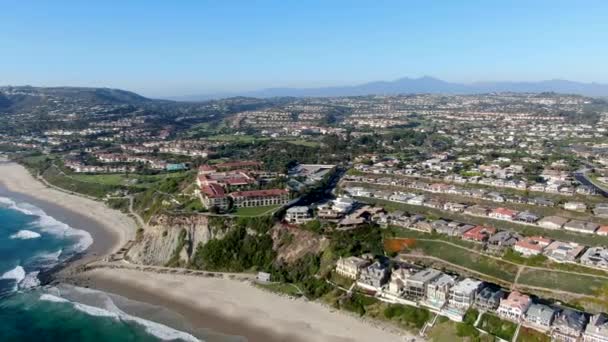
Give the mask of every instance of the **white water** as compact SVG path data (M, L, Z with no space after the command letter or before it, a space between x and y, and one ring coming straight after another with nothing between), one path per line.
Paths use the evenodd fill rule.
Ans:
M10 236L11 239L20 239L24 240L33 239L41 237L42 236L38 233L30 230L20 230L20 231Z
M16 210L30 216L34 216L38 217L36 224L42 232L46 232L61 237L74 238L78 240L77 244L72 248L75 253L81 252L87 249L93 242L91 235L86 231L75 229L64 223L59 221L48 215L41 209L33 205L23 202L18 203L11 199L4 197L0 197L0 203L10 209ZM31 232L37 234L39 233Z
M7 280L15 280L14 291L18 290L19 285L23 280L26 276L26 272L22 266L16 266L15 268L11 270L6 272L1 276L0 275L0 279Z
M162 340L170 341L173 340L181 340L189 342L199 342L200 340L194 336L185 332L174 329L165 325L130 315L126 313L116 306L111 297L103 292L90 289L78 288L72 288L73 292L91 295L95 295L102 303L101 307L84 304L72 301L62 297L59 288L48 289L55 294L48 293L41 295L40 300L58 303L70 303L77 310L92 316L99 317L105 317L125 322L131 322L136 323L144 327L146 332Z

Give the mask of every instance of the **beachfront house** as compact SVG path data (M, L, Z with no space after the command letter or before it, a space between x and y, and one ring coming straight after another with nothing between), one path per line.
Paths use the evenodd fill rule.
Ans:
M474 303L476 294L484 284L480 281L469 278L467 278L458 282L458 283L451 287L449 295L449 307L456 308L465 311Z
M592 316L583 334L583 342L608 342L608 314L604 313L602 313Z
M553 340L567 342L577 342L581 336L588 322L588 318L585 313L565 308L557 314L551 330L551 336Z
M543 331L547 331L550 329L556 314L556 310L551 307L547 305L535 303L530 305L524 316L525 323L535 328Z
M443 273L437 270L431 268L427 268L414 274L415 275L410 276L406 283L405 293L408 298L415 299L421 299L425 297L426 293L427 285L433 280L440 277Z
M361 270L369 265L370 261L366 259L361 258L354 256L345 258L341 258L337 261L336 268L336 273L344 277L352 279L356 279L359 277Z
M515 321L519 321L522 316L527 310L531 303L531 298L517 291L514 291L509 294L507 298L501 300L500 304L497 310L497 314L501 317L510 320Z
M496 310L499 306L501 300L505 297L506 293L502 289L491 286L484 286L475 297L475 303L476 307L483 311L491 311Z

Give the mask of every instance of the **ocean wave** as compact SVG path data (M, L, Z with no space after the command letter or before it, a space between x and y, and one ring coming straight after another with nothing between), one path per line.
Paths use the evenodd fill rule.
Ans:
M41 209L31 204L24 202L17 203L12 199L0 196L0 204L10 209L15 210L30 216L34 216L38 217L36 224L42 232L46 232L60 237L73 238L78 241L72 248L72 252L77 253L85 251L93 242L93 240L90 234L84 230L76 229L66 224L55 219L47 214Z
M89 315L99 317L105 317L115 319L119 321L135 323L145 328L146 332L162 340L168 341L179 340L189 342L200 342L201 340L188 333L174 329L165 325L127 314L115 305L111 297L107 294L103 292L90 289L78 288L75 287L70 290L89 295L94 295L96 304L99 302L101 307L89 305L73 301L60 297L60 291L56 291L56 295L46 294L41 295L40 299L53 302L71 303L75 309Z
M5 280L12 280L16 281L14 286L13 291L17 291L20 283L21 283L26 276L26 272L22 266L16 266L15 268L11 270L6 272L1 276L0 275L0 279Z
M21 239L25 240L29 239L33 239L41 237L41 234L38 233L33 231L27 230L21 230L16 233L10 236L11 239Z
M31 289L39 286L40 285L40 281L38 278L39 271L35 271L33 272L27 273L23 279L18 285L20 289Z
M40 296L40 300L45 301L53 302L58 303L66 303L70 302L70 301L64 298L54 295L45 293Z
M58 251L54 252L46 252L40 253L28 259L28 265L33 265L40 268L47 269L52 267L56 265L59 261L60 257L63 252L63 249L59 249Z
M11 270L6 272L1 276L0 275L0 279L9 280L14 280L18 283L19 283L25 278L26 274L25 269L21 266L16 266L15 268Z

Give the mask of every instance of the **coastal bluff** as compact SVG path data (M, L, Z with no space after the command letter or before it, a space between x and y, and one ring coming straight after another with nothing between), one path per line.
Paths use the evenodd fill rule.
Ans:
M159 215L151 218L147 228L130 249L127 254L127 259L135 263L147 265L164 266L168 265L173 266L177 266L182 263L185 264L189 263L196 249L199 244L205 244L210 240L216 238L222 238L223 232L219 229L213 229L207 217L202 215Z

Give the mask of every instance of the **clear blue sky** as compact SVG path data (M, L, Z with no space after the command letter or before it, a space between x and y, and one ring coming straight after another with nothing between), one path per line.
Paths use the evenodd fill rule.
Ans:
M295 0L260 1L148 0L50 1L0 0L0 84L51 86L55 85L102 86L130 89L148 96L163 96L196 94L275 87L306 87L355 84L370 81L429 75L450 81L537 80L558 78L608 83L608 1L515 0L375 1L317 1Z

